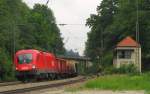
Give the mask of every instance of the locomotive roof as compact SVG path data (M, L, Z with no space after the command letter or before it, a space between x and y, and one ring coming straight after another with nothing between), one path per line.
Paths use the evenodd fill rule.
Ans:
M20 50L16 52L17 54L27 52L34 52L39 53L40 51L33 49L26 49L28 50L22 49L24 50Z
M38 53L43 52L44 54L53 56L55 55L49 52L45 52L34 49L23 49L25 50L21 50L17 51L16 55L17 54L28 52L33 53Z

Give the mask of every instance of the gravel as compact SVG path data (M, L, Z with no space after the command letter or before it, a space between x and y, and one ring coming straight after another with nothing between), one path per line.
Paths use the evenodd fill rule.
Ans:
M42 94L144 94L144 91L110 91L96 90L86 90L74 92L67 92L63 90L52 90L54 91L50 91L39 93Z

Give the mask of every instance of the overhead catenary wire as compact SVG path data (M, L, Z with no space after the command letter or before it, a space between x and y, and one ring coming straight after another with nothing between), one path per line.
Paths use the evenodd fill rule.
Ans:
M59 23L61 24L56 24L60 26L73 25L86 25L84 24L80 24L68 23Z

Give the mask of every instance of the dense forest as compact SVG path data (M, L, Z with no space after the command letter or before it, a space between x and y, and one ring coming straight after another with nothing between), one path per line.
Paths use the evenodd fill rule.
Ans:
M56 24L55 18L51 9L44 5L37 4L31 9L24 3L20 0L0 0L0 67L1 65L0 70L4 73L0 73L2 78L0 78L1 79L5 79L9 80L14 75L12 67L13 56L16 51L20 49L32 49L32 48L41 50L45 51L49 51L54 53L58 55L61 55L65 53L65 48L64 48L61 36L60 31Z
M86 43L86 47L85 54L98 62L101 62L101 65L104 66L104 67L112 64L113 52L114 47L115 49L116 44L124 38L128 36L130 36L136 39L136 29L137 17L138 17L139 26L139 43L141 44L142 52L142 63L146 63L150 61L150 14L150 1L148 0L102 0L102 1L98 7L97 5L97 14L91 14L89 18L87 19L87 23L86 23L91 29L91 30L88 34L88 39ZM138 14L138 16L137 16L137 12Z

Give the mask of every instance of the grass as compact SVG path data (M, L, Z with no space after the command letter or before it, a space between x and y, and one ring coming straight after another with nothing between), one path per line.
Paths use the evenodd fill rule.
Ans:
M84 88L91 89L109 90L142 90L149 91L150 89L150 74L144 74L135 76L127 75L112 75L100 77L89 81L84 84Z

